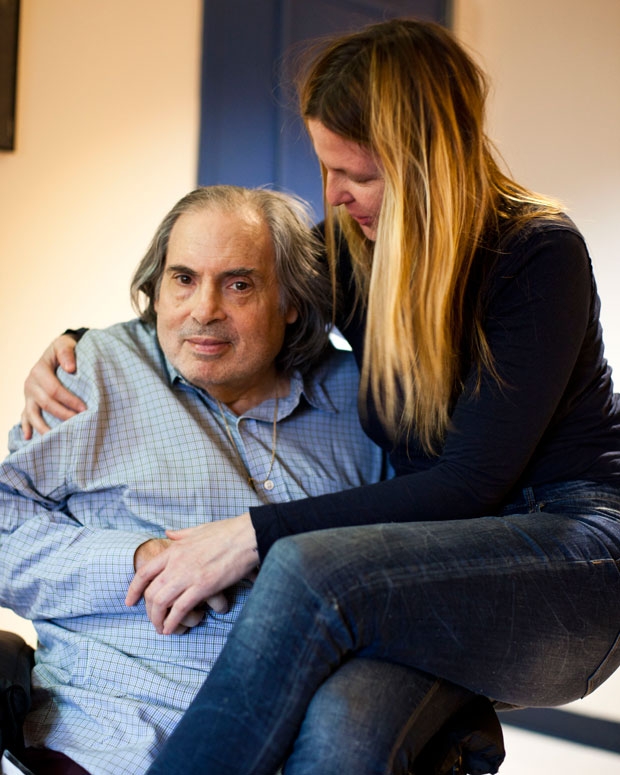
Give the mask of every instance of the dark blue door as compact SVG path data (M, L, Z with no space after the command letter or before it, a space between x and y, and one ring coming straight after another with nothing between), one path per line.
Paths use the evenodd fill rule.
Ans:
M449 0L309 0L204 0L204 11L201 136L199 167L199 184L225 183L249 186L269 185L296 193L306 199L313 205L317 219L322 217L322 199L319 169L302 123L297 117L286 63L297 43L323 35L354 29L371 22L397 16L414 16L433 19L444 24L449 24Z

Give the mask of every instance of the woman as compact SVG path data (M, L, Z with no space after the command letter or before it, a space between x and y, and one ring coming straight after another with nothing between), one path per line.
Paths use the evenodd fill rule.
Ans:
M166 561L151 566L130 588L129 603L145 594L156 627L167 633L196 602L250 571L239 560L242 548L257 546L262 565L253 593L214 669L150 773L270 773L291 753L286 772L337 772L330 757L339 740L324 727L312 761L308 753L324 718L332 719L339 684L367 658L402 665L511 705L556 705L579 698L598 686L620 664L620 408L603 355L598 302L588 254L580 234L557 204L518 185L499 170L484 132L485 83L481 72L448 32L431 23L395 20L335 39L316 53L300 82L301 109L322 167L326 205L325 236L337 301L337 323L353 347L361 370L360 411L366 432L389 452L398 477L391 481L309 500L251 509L233 546L214 551L200 527L178 536ZM189 560L202 566L200 577L188 574Z

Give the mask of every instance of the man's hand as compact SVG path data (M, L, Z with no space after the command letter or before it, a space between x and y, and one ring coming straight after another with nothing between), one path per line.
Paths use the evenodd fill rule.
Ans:
M143 566L166 550L171 543L171 539L156 539L149 539L138 547L134 555L134 568L136 571ZM198 607L184 616L180 623L172 633L177 635L184 634L190 629L201 623L204 618L204 605ZM217 596L212 600L213 604L212 606L208 600L206 603L219 612L225 612L228 606L226 598L223 596ZM219 611L222 604L220 597L224 598L224 605L223 610Z
M179 624L171 634L183 634L203 621L205 612L205 607L209 607L217 613L226 613L228 609L228 600L224 594L220 593L210 597L183 616ZM134 555L134 569L138 571L169 548L172 543L171 539L154 538L148 540L139 546ZM149 610L147 602L147 615Z
M137 571L151 560L167 549L171 542L170 539L153 538L146 541L138 546L134 554L134 570Z
M49 346L30 372L24 386L25 406L21 416L21 426L24 438L28 440L32 437L33 428L42 435L50 429L42 417L42 409L61 420L65 420L86 409L84 403L61 384L56 375L56 370L59 365L68 373L73 373L76 369L75 351L76 343L70 335L61 335Z
M134 570L137 570L145 565L151 560L167 549L171 542L169 539L164 539L154 538L146 541L137 548L134 554ZM197 609L188 613L175 630L173 634L185 634L188 630L197 625L204 619L204 610Z
M166 531L171 541L169 545L144 565L136 568L136 575L129 588L125 603L131 607L144 597L149 618L159 634L173 634L184 618L205 600L215 611L223 612L216 605L225 599L223 591L241 579L250 575L258 563L258 557L255 532L248 513L234 518L204 524L197 527L176 531Z

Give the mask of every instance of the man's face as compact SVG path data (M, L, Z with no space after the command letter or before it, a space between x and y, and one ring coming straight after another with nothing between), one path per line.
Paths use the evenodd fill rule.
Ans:
M183 214L176 222L170 235L166 261L156 303L158 339L165 354L176 369L189 381L240 412L274 395L278 378L274 362L282 347L286 326L297 319L296 309L282 310L279 289L275 272L273 247L268 228L252 211L224 212L215 207Z

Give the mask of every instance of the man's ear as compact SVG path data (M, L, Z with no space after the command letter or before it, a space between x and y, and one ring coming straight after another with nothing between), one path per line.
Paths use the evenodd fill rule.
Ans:
M285 319L286 323L290 325L298 320L299 316L299 312L295 307L291 305L288 310L286 314Z
M286 312L284 319L289 326L296 321L299 317L299 310L291 304L290 305Z

